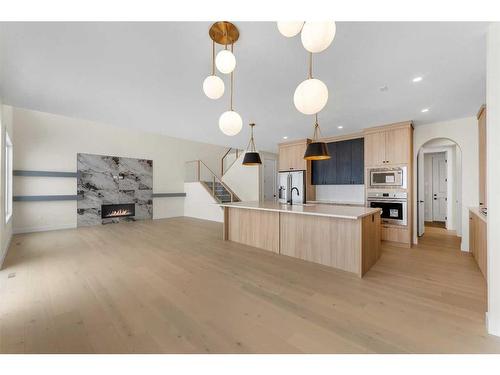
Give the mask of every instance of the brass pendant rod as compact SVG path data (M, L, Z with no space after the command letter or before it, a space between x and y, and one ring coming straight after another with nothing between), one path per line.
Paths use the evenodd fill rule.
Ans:
M311 79L313 78L312 71L312 54L310 51L309 56L309 65L308 78Z
M230 110L233 111L233 76L234 70L230 75Z
M313 141L316 141L320 139L321 137L321 133L318 120L318 116L316 112L315 117L314 132L313 137Z
M248 144L246 150L252 152L256 152L256 149L254 141L253 128L256 125L252 123L253 124L249 124L251 128L251 136Z
M233 111L233 85L234 77L233 79L234 71L235 70L233 70L230 75L230 110ZM234 44L231 44L231 52L233 52Z
M215 75L215 41L212 40L212 75Z

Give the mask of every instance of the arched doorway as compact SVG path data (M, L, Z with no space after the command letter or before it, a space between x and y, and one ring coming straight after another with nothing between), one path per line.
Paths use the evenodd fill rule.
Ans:
M424 235L426 227L440 227L459 237L462 235L462 151L458 143L451 139L442 137L438 137L426 141L417 151L417 182L416 187L417 195L416 214L417 234L419 238Z

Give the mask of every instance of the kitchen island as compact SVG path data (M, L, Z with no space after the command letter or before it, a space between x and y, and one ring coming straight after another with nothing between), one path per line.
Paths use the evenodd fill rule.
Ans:
M373 208L325 204L288 205L277 202L269 202L241 202L220 204L224 209L224 227L223 236L224 240L234 241L266 250L279 254L293 257L321 264L354 273L361 277L376 263L380 256L380 208Z

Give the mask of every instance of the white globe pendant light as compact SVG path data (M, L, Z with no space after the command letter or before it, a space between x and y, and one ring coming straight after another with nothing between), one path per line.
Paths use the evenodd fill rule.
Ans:
M297 35L302 29L304 22L302 21L278 21L277 24L278 29L281 34L286 37L293 37Z
M241 131L242 127L242 119L240 115L236 112L232 110L224 112L219 119L219 127L222 132L226 135L231 136L237 135Z
M328 101L328 88L321 80L313 78L309 78L300 83L297 87L294 94L294 103L297 110L306 115L316 114L322 110Z
M335 22L331 21L326 22L305 22L305 23L302 29L301 36L302 44L306 50L312 53L318 53L324 51L332 42L335 36L336 31L336 27Z
M211 99L218 99L224 94L225 88L224 83L222 79L214 75L209 75L211 76L206 77L203 83L203 90L207 97Z
M235 68L236 64L236 60L234 55L231 51L227 50L222 50L217 54L215 62L217 68L221 73L228 74L232 72Z

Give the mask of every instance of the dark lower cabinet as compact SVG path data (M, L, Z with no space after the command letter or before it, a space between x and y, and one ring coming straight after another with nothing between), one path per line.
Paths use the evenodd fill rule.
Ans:
M364 184L364 138L357 139L327 143L331 159L312 162L312 185Z

